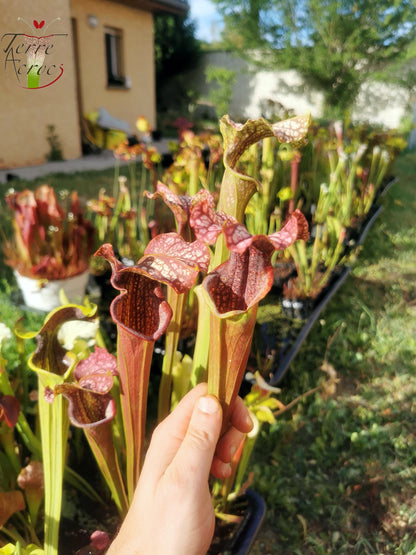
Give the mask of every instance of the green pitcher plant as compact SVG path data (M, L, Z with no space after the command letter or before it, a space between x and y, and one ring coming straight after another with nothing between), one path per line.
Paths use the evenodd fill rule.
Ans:
M45 506L44 533L44 546L45 554L52 555L57 553L59 534L59 526L62 502L62 490L69 425L68 411L63 397L58 397L51 404L48 392L64 382L72 372L75 361L75 356L66 350L61 344L58 338L59 330L63 323L71 320L84 321L92 321L95 317L96 307L91 308L74 305L67 305L62 308L57 308L46 317L44 324L39 332L19 332L20 336L27 339L36 337L37 343L36 349L29 359L29 367L36 372L38 379L38 404L42 442L42 458L44 474Z
M0 356L0 396L2 400L2 414L10 431L2 434L0 455L2 467L11 481L11 486L24 502L20 509L8 501L7 506L13 516L15 526L8 522L7 527L1 528L2 533L12 539L23 548L27 549L30 542L39 547L38 530L39 511L44 500L44 527L43 552L52 554L57 552L62 496L62 483L63 479L87 493L98 503L99 498L85 480L66 466L66 455L68 424L64 404L58 402L51 406L43 395L48 389L69 378L77 356L62 346L59 340L60 330L67 321L76 321L77 325L94 319L95 308L67 305L51 312L46 318L44 324L39 332L25 332L19 323L14 332L26 340L36 336L37 347L29 359L29 367L36 372L38 385L37 408L36 413L39 417L41 440L38 436L38 426L36 417L34 432L15 398L18 389L21 399L20 380L18 375L11 380L6 370L6 361ZM0 489L3 504L7 492L1 484ZM19 512L27 509L27 516ZM17 434L12 434L11 424ZM19 435L22 443L16 443Z

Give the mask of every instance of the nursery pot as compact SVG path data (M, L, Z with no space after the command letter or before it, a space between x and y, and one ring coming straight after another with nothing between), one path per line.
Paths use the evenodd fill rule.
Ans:
M284 314L289 318L293 319L294 318L298 319L305 320L309 317L313 310L314 303L314 299L294 299L282 298L282 306Z
M22 276L16 271L14 272L18 286L22 294L25 305L30 308L48 312L62 304L59 297L60 290L62 289L68 299L72 303L82 303L84 296L89 275L89 271L87 270L80 274L63 279L53 280L47 280Z
M273 267L273 272L274 276L273 281L273 286L278 288L282 288L284 283L288 281L292 277L296 274L296 267L294 264L286 262L276 263Z
M232 555L248 555L254 543L263 522L266 510L266 505L262 497L255 490L247 489L245 493L236 499L230 512L237 514L242 517L241 521L238 525L226 524L216 528L213 541L208 551L208 555L219 555L223 554Z

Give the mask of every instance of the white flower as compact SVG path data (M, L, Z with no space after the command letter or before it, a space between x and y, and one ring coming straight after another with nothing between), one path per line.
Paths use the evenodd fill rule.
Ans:
M342 121L338 120L333 122L333 127L337 138L342 140L343 130L343 125Z
M97 318L94 322L71 321L67 322L62 325L58 333L58 339L66 350L72 350L77 339L83 339L87 342L88 346L93 346L95 343L95 339L99 326L99 321Z
M339 159L340 162L344 164L347 162L348 158L348 154L341 148L340 148L336 151L338 151Z
M356 162L358 162L362 157L367 149L367 145L362 143L360 143L356 152L355 161Z
M384 162L389 162L390 160L390 155L388 151L389 150L383 149L381 153L381 156Z
M273 393L280 393L281 389L270 385L270 384L266 382L259 372L255 372L254 374L251 372L247 372L245 376L246 380L250 381L255 380L256 384L263 390Z
M0 324L0 348L2 347L3 341L8 340L10 340L12 337L12 333L10 329L5 324L1 323Z

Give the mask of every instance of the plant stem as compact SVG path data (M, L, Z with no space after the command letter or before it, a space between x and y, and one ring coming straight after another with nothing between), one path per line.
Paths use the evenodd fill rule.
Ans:
M15 528L13 528L2 526L1 529L1 533L12 539L13 541L16 545L16 551L13 552L13 555L18 553L17 549L22 547L26 545L26 543L22 536L17 532Z
M194 292L198 300L198 311L197 332L193 360L193 365L191 377L191 386L194 386L203 381L207 380L208 363L210 342L210 321L209 308L202 292L202 286L200 284L194 288Z
M67 402L63 395L57 395L51 405L44 398L45 385L42 381L41 375L39 375L39 410L42 440L42 448L44 475L45 503L44 544L45 555L58 555L59 530L62 502L62 488L64 468L64 462L69 425L69 421L67 413ZM61 376L48 375L48 385L56 385L62 382Z
M188 167L190 172L190 176L188 189L188 193L190 197L195 196L198 191L200 185L199 170L200 161L198 157L194 154L193 154L188 164Z
M147 341L118 325L118 365L120 385L120 392L126 450L126 473L127 493L129 504L131 504L140 473L142 452L144 444L148 385L152 357L154 346L154 341Z
M16 427L24 442L26 447L40 460L42 450L40 441L33 433L24 415L23 411L20 410ZM0 391L6 395L15 395L9 381L6 371L2 367L3 363L6 364L0 353Z
M112 427L109 421L98 426L83 430L102 474L111 492L112 497L119 512L122 516L126 516L128 509L128 502L124 484L121 475L117 454L115 450L112 438Z
M178 344L184 310L187 296L185 293L179 294L174 291L172 287L168 287L167 300L172 310L173 314L165 335L165 354L163 359L161 380L159 389L158 410L158 422L162 420L170 413L170 405L172 381L172 371Z
M227 428L229 419L230 409L234 403L241 385L247 365L256 318L257 304L244 312L226 317L219 317L211 311L210 315L211 335L211 345L216 346L210 349L208 369L208 393L215 395L221 404L223 412L223 431Z
M5 424L0 431L0 441L17 477L21 469L21 464L15 450L14 439L14 433L12 428L8 428Z

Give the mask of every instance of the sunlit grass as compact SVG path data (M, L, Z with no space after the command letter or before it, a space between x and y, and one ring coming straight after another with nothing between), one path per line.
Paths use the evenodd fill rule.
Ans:
M45 183L53 187L57 190L62 190L66 189L70 191L77 190L81 196L89 198L97 194L100 188L103 187L110 193L112 190L114 179L114 168L103 170L96 170L68 173L63 173L50 174L30 180L20 179L16 179L11 181L4 187L5 189L12 188L20 190L26 187L33 189L42 184ZM128 175L128 171L126 167L120 167L120 175Z

